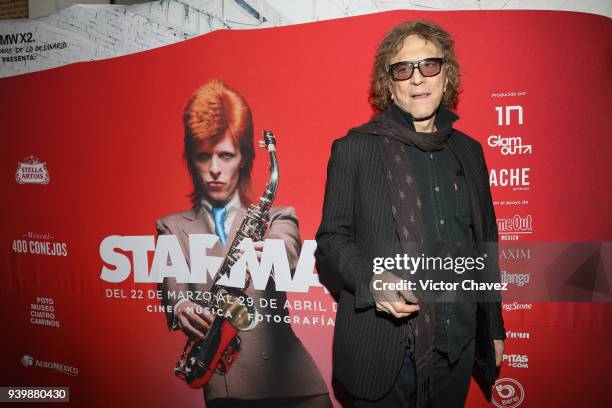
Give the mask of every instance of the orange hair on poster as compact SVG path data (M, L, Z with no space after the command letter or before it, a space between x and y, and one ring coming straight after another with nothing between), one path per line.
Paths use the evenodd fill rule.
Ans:
M229 135L241 153L242 161L239 176L239 190L241 201L246 205L249 201L249 193L252 167L255 154L253 144L253 128L251 111L245 99L237 92L218 79L211 79L195 91L188 102L184 110L183 121L185 131L184 138L184 155L189 168L194 186L194 190L191 196L192 202L196 205L205 194L205 190L199 181L193 163L193 153L198 142L208 139L215 141L222 139L225 135Z

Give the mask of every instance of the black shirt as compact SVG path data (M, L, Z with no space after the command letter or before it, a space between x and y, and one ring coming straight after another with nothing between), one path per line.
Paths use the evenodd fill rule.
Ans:
M427 240L431 242L444 242L463 243L474 242L470 198L464 172L458 160L450 148L429 152L424 151L415 146L406 146L406 152L421 196L423 219L426 229ZM457 360L462 350L474 336L476 325L476 304L472 302L452 302L454 293L445 292L442 299L448 302L435 302L436 321L434 339L434 348L447 354L451 363ZM414 131L413 117L393 103L392 108L393 119ZM452 113L451 115L436 115L435 123L438 128L449 126L458 118Z

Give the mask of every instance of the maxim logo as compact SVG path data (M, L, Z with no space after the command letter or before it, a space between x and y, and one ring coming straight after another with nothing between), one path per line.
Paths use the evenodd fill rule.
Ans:
M51 369L58 371L64 374L74 376L78 375L79 371L77 367L68 366L62 363L37 360L32 357L28 355L24 355L21 359L21 363L25 368L32 367L32 366L37 367Z
M16 181L20 184L41 184L45 185L49 183L50 179L45 162L40 162L39 159L33 156L26 157L23 162L19 162L16 173Z
M525 248L509 248L505 249L499 249L499 260L515 260L528 259L532 259L532 255L531 248L523 249Z
M532 152L532 145L524 145L520 136L514 137L503 137L500 135L492 135L488 137L487 142L489 146L494 148L499 147L502 155L531 154Z
M514 187L514 190L528 190L530 185L529 176L530 168L503 168L501 169L491 169L489 175L489 182L491 187Z
M528 332L521 332L507 331L506 334L507 338L510 339L530 339L530 333Z
M495 406L499 408L516 408L523 402L525 395L524 387L517 381L511 378L501 378L496 381L492 388L492 401Z

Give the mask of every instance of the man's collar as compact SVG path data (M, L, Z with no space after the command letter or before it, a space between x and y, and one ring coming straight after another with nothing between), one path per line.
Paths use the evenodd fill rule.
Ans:
M230 199L224 207L227 209L228 213L230 212L237 211L240 207L240 199L238 191L236 190ZM205 209L212 214L212 210L213 206L211 202L205 198L202 198L201 203L201 207Z
M404 110L396 104L392 102L391 104L383 114L398 123L416 132L412 115ZM440 106L437 111L434 122L437 129L442 129L447 127L451 127L454 122L460 117L450 110L442 106Z

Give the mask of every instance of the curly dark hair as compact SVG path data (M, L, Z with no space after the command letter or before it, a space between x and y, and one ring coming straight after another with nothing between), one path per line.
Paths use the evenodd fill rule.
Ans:
M415 35L436 45L446 59L445 66L448 82L446 90L441 101L441 105L453 109L457 106L460 81L459 66L455 53L454 41L450 34L439 26L431 22L423 20L416 20L402 23L392 28L382 40L377 50L372 74L370 94L370 103L375 110L383 111L391 104L391 93L389 89L391 78L388 72L388 65L391 60L401 49L406 38L411 35Z

